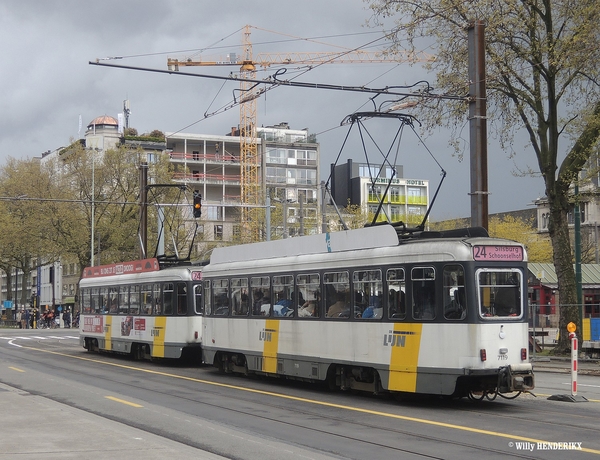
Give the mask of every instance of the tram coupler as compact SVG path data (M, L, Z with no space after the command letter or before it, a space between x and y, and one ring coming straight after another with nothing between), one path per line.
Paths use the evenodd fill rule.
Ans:
M529 391L534 389L534 377L532 365L529 363L525 363L521 364L513 364L499 369L498 378L498 393L508 393L518 391Z

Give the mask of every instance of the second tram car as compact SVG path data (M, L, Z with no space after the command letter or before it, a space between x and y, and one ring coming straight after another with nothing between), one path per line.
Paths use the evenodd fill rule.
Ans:
M174 358L187 357L201 359L203 302L202 297L202 268L198 266L184 266L159 269L158 259L147 259L137 261L86 268L80 282L79 300L81 309L80 326L80 344L89 351L104 351L130 354L138 359L151 358Z
M228 372L254 373L313 381L326 381L332 387L378 392L415 393L481 398L534 389L534 376L528 358L528 332L526 298L526 251L520 243L489 237L484 229L474 228L440 233L422 232L406 239L391 224L354 230L215 249L210 264L203 268L205 311L203 341L204 361Z

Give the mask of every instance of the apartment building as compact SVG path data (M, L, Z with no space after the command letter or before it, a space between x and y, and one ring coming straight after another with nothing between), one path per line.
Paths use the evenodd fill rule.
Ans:
M422 222L429 205L429 181L421 179L409 179L403 177L403 167L399 165L381 165L356 162L350 159L345 164L331 165L331 190L333 198L337 206L345 206L349 203L360 206L371 218L376 215L383 196L383 204L378 216L377 221L388 220L392 222L402 221L410 225L416 225Z

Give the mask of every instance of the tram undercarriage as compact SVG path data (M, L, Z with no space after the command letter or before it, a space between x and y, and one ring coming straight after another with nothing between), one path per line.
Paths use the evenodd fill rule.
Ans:
M325 382L331 391L337 389L344 391L352 390L374 394L387 393L405 395L418 393L456 398L468 397L474 400L480 400L486 397L491 400L498 396L506 398L517 397L520 393L534 388L534 378L530 364L507 366L496 370L476 371L464 376L464 370L420 370L417 374L417 383L415 391L402 391L390 390L386 384L389 377L389 370L379 370L372 367L335 363L317 363L313 361L301 361L297 359L289 359L277 358L277 366L270 371L265 370L263 356L245 354L241 352L227 352L219 351L214 354L213 365L223 372L250 375L250 374L311 382ZM517 393L511 396L503 396L510 393Z

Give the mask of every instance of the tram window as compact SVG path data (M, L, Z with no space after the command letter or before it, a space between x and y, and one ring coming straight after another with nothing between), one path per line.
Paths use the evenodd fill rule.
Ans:
M248 278L231 278L231 295L232 315L237 316L247 316L249 312L248 287Z
M83 314L90 314L92 309L91 308L91 293L89 288L82 288L80 293L81 303L81 309Z
M156 315L160 315L162 312L162 305L160 299L160 284L158 283L154 283L153 286L153 313Z
M228 283L227 279L212 280L213 307L214 309L214 315L221 316L229 316L229 302Z
M177 285L177 315L187 315L187 287L185 283L179 282Z
M153 310L154 299L153 294L153 284L142 284L141 287L141 314L146 315L151 315Z
M251 277L251 287L253 303L252 310L252 315L257 316L270 316L270 278L267 276L263 277Z
M99 290L99 295L98 299L100 307L100 311L103 315L108 313L107 303L108 305L107 287L100 287Z
M204 302L204 311L205 315L211 315L212 311L212 305L211 288L211 284L209 280L205 280L204 282L203 280Z
M459 265L446 265L443 271L443 293L444 317L449 320L462 320L466 318L467 310L464 281L465 280L463 267Z
M174 295L174 283L164 283L162 293L162 313L165 315L173 315Z
M202 300L202 286L201 284L198 284L194 285L194 310L196 314L201 315L204 313L204 306Z
M109 314L118 314L118 296L119 298L118 291L119 293L118 287L109 287L108 290L107 300L108 302L108 310Z
M294 293L293 275L278 275L272 277L272 294L273 316L280 316L288 317L294 315L294 303L293 299Z
M414 267L411 272L413 309L413 319L433 320L436 316L435 305L436 307L435 284L435 271L433 267Z
M134 315L140 315L140 285L131 285L130 288L130 303L129 314Z
M387 284L387 297L388 319L404 319L406 316L406 301L405 294L406 290L405 281L405 273L403 268L396 268L392 269L388 269L386 274Z
M522 283L522 273L518 270L482 270L477 274L480 308L480 315L485 318L502 317L511 317L516 318L522 315L522 297L521 293Z
M320 315L321 302L320 287L320 277L318 273L313 274L303 274L297 275L296 282L298 305L298 317L314 318L318 318Z
M378 319L382 318L383 314L384 301L383 296L383 287L381 270L366 270L362 271L355 271L353 274L353 300L354 315L356 318L371 319Z
M91 293L91 313L96 314L101 314L102 300L102 298L100 294L100 288L92 288Z
M119 300L118 304L119 308L119 314L126 314L128 313L129 303L129 286L121 286L119 289Z
M349 296L350 292L349 273L346 271L341 271L339 272L328 272L324 274L324 285L325 303L327 311L327 317L332 318L348 318L350 315L350 300Z

